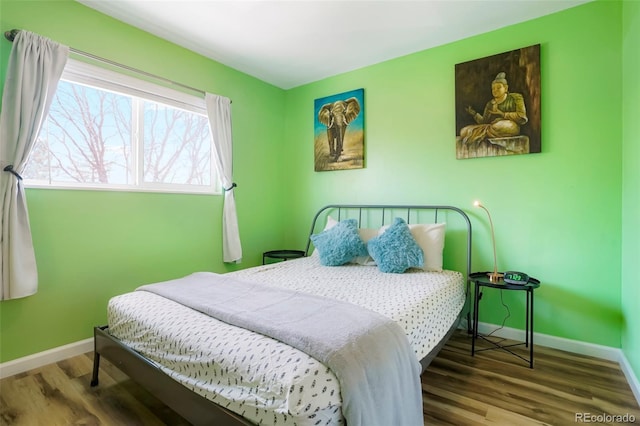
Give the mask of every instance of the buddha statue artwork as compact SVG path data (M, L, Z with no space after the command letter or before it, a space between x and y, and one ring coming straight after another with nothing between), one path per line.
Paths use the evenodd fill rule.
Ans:
M456 65L456 155L457 159L509 155L540 152L539 45L462 64ZM484 82L478 81L479 76L487 74L492 71L491 79ZM516 84L509 84L511 79Z

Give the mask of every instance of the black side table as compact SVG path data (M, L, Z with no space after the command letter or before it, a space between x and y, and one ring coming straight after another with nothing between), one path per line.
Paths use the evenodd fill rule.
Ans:
M299 258L305 256L305 251L301 250L288 250L282 249L284 250L276 250L268 251L263 253L263 259L262 263L265 264L267 258L278 259L285 261L289 259Z
M496 282L491 282L488 276L488 272L477 272L470 274L469 279L475 283L474 314L472 344L472 356L477 352L488 350L501 349L529 363L529 367L533 368L534 357L533 348L533 328L534 306L534 290L540 286L540 281L532 277L529 277L528 284L520 285L505 283L501 278ZM517 290L526 292L526 311L525 342L506 345L501 345L490 340L478 333L479 302L482 296L482 287L501 289L504 290ZM523 344L529 348L529 360L512 351L509 348ZM476 351L475 346L475 342L477 338L481 338L494 346Z

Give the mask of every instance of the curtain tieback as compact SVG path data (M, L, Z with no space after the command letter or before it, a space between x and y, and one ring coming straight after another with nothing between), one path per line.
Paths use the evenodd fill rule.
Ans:
M19 180L20 180L24 179L20 176L20 174L15 171L13 167L13 165L7 165L3 170L12 174Z
M224 188L223 186L223 190L226 192L230 191L234 188L238 186L237 185L234 181L231 186L228 188Z

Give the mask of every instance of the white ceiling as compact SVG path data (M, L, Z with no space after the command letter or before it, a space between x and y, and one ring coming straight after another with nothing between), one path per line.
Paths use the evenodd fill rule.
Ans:
M287 89L335 75L486 32L569 8L592 0L380 0L376 1L354 0L308 0L286 1L260 0L78 0L79 2L122 21L281 88Z

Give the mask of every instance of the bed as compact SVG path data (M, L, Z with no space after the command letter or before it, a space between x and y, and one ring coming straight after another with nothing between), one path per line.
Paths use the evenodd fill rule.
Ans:
M137 291L114 297L108 305L108 325L94 328L95 352L92 386L98 385L100 356L105 357L193 424L240 425L265 424L290 425L343 425L341 382L331 369L314 357L273 338L224 322L142 287ZM412 354L424 370L466 316L469 327L469 274L471 262L471 227L469 219L461 209L449 206L330 205L322 208L314 216L303 258L245 269L222 275L228 279L276 292L282 291L338 301L351 307L374 312L393 321L404 333ZM337 224L356 223L358 236L364 241L370 240L372 252L381 235L391 235L400 222L406 224L428 261L401 273L382 272L384 259L376 255L377 262L366 252L342 266L325 266L328 250L318 249L325 244L321 239ZM200 273L184 278L194 281L220 279L215 274ZM185 285L182 277L177 284Z

